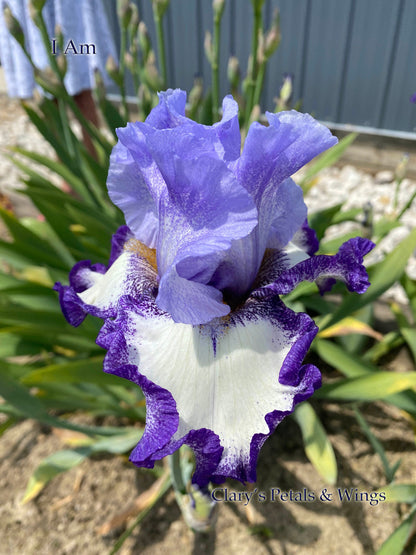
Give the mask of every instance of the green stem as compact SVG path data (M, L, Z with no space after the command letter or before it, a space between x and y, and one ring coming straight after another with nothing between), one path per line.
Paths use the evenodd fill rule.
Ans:
M121 95L121 99L123 112L123 117L127 123L129 119L129 114L126 99L125 74L125 58L127 39L127 29L122 25L121 32L120 55L120 61L119 70L121 78L119 86Z
M183 478L181 465L180 458L180 450L176 450L173 454L168 456L169 465L171 476L172 484L176 494L183 495L186 493L186 485Z
M397 221L400 221L401 218L404 214L410 207L416 197L416 191L409 199L397 217Z
M214 32L213 39L212 62L211 66L212 72L212 104L213 124L218 120L219 104L219 64L220 42L221 15L214 15Z
M255 83L255 87L253 103L253 107L259 104L260 104L260 100L261 94L263 87L265 73L266 65L266 61L263 61L260 65L258 71L258 72Z
M155 4L153 11L157 37L157 44L161 76L163 81L163 87L166 88L167 80L167 72L166 61L165 46L163 24L163 20L158 11L158 9Z
M251 75L248 76L247 99L247 103L245 117L245 123L248 124L254 104L253 101L258 68L257 54L258 48L258 40L259 34L262 24L262 1L257 1L253 3L254 13L254 23L252 39L252 50L251 48L252 64Z

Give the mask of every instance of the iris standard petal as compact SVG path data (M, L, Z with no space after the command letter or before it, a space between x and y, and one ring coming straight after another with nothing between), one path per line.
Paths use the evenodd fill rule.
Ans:
M267 113L269 124L268 128L256 122L251 125L246 138L242 154L236 166L236 173L241 181L258 203L270 181L273 180L275 185L284 181L318 154L335 144L337 140L326 127L319 123L307 114L303 114L293 111L276 114Z
M307 315L294 313L283 305L277 298L264 300L249 299L244 307L224 319L218 319L205 326L192 326L174 323L169 315L162 313L151 299L137 304L125 296L120 303L117 319L109 324L110 332L102 333L101 342L109 350L105 363L106 371L145 385L150 406L161 403L157 425L151 412L147 425L149 431L131 456L133 462L150 464L201 434L211 440L205 453L199 453L199 464L207 469L204 474L197 467L197 483L204 486L209 480L222 481L226 475L243 481L254 481L256 477L255 469L259 448L281 419L293 410L295 404L310 396L320 384L320 372L312 365L302 366L302 361L318 328Z
M238 241L235 241L217 269L210 283L219 289L226 292L229 297L238 299L245 295L251 288L261 265L266 248L281 248L289 243L296 231L300 228L306 217L307 210L303 199L302 190L290 178L279 185L271 181L266 188L257 204L258 212L258 225L251 233Z
M126 128L117 130L119 140L114 148L110 158L110 166L107 181L108 192L112 202L122 210L127 224L136 238L151 248L155 248L158 230L158 203L160 195L165 186L163 179L148 149L145 137L137 124L128 123Z
M191 160L175 157L173 161L174 175L167 182L167 191L161 198L159 232L157 250L158 271L161 277L157 301L158 305L171 314L174 320L189 324L200 324L229 312L229 307L222 303L222 295L219 289L209 283L213 274L233 242L249 234L257 223L257 211L250 196L244 188L236 182L234 175L227 168L223 162L209 156L202 156Z
M179 89L168 89L167 91L158 93L159 103L150 113L146 119L146 123L150 126L159 129L173 128L184 123L185 119L186 92Z

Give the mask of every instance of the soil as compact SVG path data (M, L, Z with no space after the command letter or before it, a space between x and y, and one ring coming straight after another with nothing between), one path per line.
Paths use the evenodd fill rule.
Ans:
M192 533L184 522L172 491L168 491L124 544L119 553L155 555L167 553L260 554L373 554L400 523L399 506L381 501L376 505L370 505L369 501L339 501L337 488L352 490L360 495L382 490L386 483L382 465L363 435L349 407L325 403L316 406L335 449L339 472L336 486L327 485L305 457L299 430L293 420L287 418L264 446L259 458L257 492L263 492L267 500L261 503L255 495L247 507L244 502L219 502L217 524L214 532L206 536ZM95 555L109 553L122 530L108 536L100 536L99 527L122 511L152 484L154 478L149 471L137 469L122 456L95 457L53 479L36 499L25 504L21 503L29 477L43 458L64 447L57 435L31 421L24 421L5 432L0 443L0 554L5 555L24 554ZM402 460L396 478L398 483L416 483L416 472L413 431L410 424L398 410L380 403L364 406L364 414L374 434L382 441L390 463ZM223 485L229 493L249 490L237 482L230 481ZM332 494L332 501L320 501L319 497L325 489ZM276 488L292 496L292 501L277 497ZM405 552L410 555L416 547L414 539ZM314 494L316 501L303 501L308 494Z
M364 500L340 501L336 488L352 490L359 496L382 489L386 484L382 463L365 438L349 406L330 403L314 403L336 452L339 473L336 486L327 485L306 458L299 429L292 419L287 418L264 446L259 457L257 493L264 493L265 501L254 500L247 506L242 502L218 502L218 522L213 532L205 536L191 532L184 522L172 491L168 491L123 545L119 553L152 555L165 554L258 554L262 555L323 554L357 555L374 553L399 524L408 508L380 501L376 506ZM53 479L35 499L25 504L21 502L29 479L39 463L47 456L64 447L61 437L52 430L27 419L9 429L2 435L0 443L0 555L79 555L109 554L122 529L103 537L99 532L100 526L121 512L152 485L154 477L150 472L135 468L124 456L96 456ZM397 483L416 483L416 473L413 426L398 409L382 403L364 404L362 410L373 432L384 446L390 464L402 460L396 476ZM3 129L23 116L18 104L0 97L0 122ZM407 351L403 348L388 365L398 371L414 369ZM248 491L248 487L229 480L224 486L231 492ZM9 167L1 163L0 185L10 178ZM24 216L31 213L30 206L17 202L17 214ZM272 499L277 488L295 499ZM332 501L322 501L318 498L325 489L332 494ZM404 552L409 555L415 551L416 540L412 540ZM306 493L315 496L315 501L295 500Z

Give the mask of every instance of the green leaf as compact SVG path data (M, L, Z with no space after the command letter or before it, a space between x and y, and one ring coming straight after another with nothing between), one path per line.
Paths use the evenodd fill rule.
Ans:
M76 449L68 449L59 451L45 458L37 468L29 480L22 503L25 503L35 498L42 490L49 481L59 474L72 468L78 465L86 458L92 454L102 452L108 452L114 454L118 454L125 453L137 444L143 432L137 429L131 429L126 432L122 432L109 438L102 438L87 445Z
M320 421L311 405L307 402L303 402L296 407L293 416L300 427L302 433L306 454L308 458L325 481L332 485L336 483L337 475L337 465L335 455L332 446Z
M64 179L84 201L94 205L95 203L94 199L85 183L64 164L63 163L52 159L38 153L34 152L18 147L13 147L11 150L21 155L42 165L55 173Z
M382 488L380 491L384 492L386 496L386 501L389 502L405 503L412 504L416 503L416 484L399 484L395 483Z
M315 230L316 233L319 240L322 239L327 229L331 224L335 216L340 213L342 208L342 204L338 204L320 211L312 213L308 215L308 222L310 227Z
M0 215L11 234L14 240L14 244L1 241L3 248L7 245L12 252L14 250L26 256L27 260L32 261L35 265L44 264L63 269L71 267L71 264L68 265L68 253L60 249L55 250L55 246L48 241L40 237L19 222L18 219L0 207Z
M354 412L357 420L362 429L367 437L374 450L379 456L383 465L384 470L386 478L389 483L393 481L396 472L400 464L400 460L396 462L392 467L388 461L387 456L382 444L378 439L373 433L370 428L365 419L357 407L353 407Z
M401 555L406 545L414 533L415 529L416 509L413 509L409 515L389 537L383 544L379 550L378 550L376 555Z
M406 273L402 278L401 283L404 289L409 300L410 306L413 316L414 321L416 321L416 280L411 279Z
M416 372L395 373L383 371L377 373L360 377L337 381L336 383L326 384L316 393L316 397L320 398L345 400L372 401L383 399L389 396L403 391L407 389L411 389L416 387Z
M23 382L27 385L36 385L40 386L45 383L92 383L100 385L126 385L127 382L122 378L103 372L103 356L99 356L84 360L80 360L59 364L52 365L42 368L34 370L24 377Z
M350 354L346 350L335 343L324 339L314 339L313 348L323 360L344 374L347 378L353 378L369 374L378 372L378 368L370 363L363 360L357 356Z
M88 456L88 450L84 448L85 449L73 450L63 450L53 454L42 461L30 478L23 498L21 503L26 503L36 497L50 480L51 480L60 473L68 470L81 463Z

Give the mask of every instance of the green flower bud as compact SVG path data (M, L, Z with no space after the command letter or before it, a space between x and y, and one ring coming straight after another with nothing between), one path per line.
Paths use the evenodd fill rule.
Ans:
M166 11L169 5L170 1L171 0L152 0L152 4L154 13L160 18L162 18Z
M240 72L239 61L237 57L231 56L229 59L227 69L227 76L230 83L232 89L236 89L238 87L240 79Z
M272 25L266 36L265 41L264 50L264 54L267 60L271 56L278 47L280 43L281 39L280 26L280 15L277 9L274 14L273 21Z
M196 77L194 80L194 84L189 94L188 99L189 103L189 107L190 113L197 109L201 102L203 97L203 83L201 77Z
M67 58L65 55L61 54L60 53L57 57L57 65L61 76L63 77L66 75L68 63L67 65Z
M212 37L210 31L206 31L204 43L204 50L207 58L210 64L212 65L214 58L212 41Z
M30 0L32 5L34 9L40 12L43 8L46 2L46 0Z
M225 5L225 0L213 0L213 5L212 3L213 8L214 16L215 19L219 19L221 18L224 11Z
M140 47L141 48L144 62L146 62L147 59L151 50L151 44L146 25L142 20L139 24L138 29L138 36Z
M293 79L291 74L287 74L285 75L284 76L283 83L280 92L280 99L284 104L288 103L292 95L293 89Z
M61 51L63 50L64 46L64 38L61 26L58 24L56 24L55 29L55 35L58 46Z
M7 28L10 33L23 48L25 47L25 39L23 31L21 26L19 22L13 15L9 6L5 3L3 10L3 14L5 23Z
M143 72L144 80L151 89L155 91L161 90L163 86L163 82L161 78L157 69L155 53L152 49L149 54L148 59Z
M136 37L140 20L139 17L139 13L136 5L132 3L131 6L131 10L130 29L131 37Z
M128 27L132 16L132 12L131 5L129 0L118 0L118 15L122 28L125 29Z
M97 94L99 102L103 101L105 98L105 92L106 94L105 88L104 81L100 71L98 68L95 68L94 71L95 86L95 90Z
M109 55L106 62L105 68L107 72L110 77L118 86L122 86L123 82L123 77L120 72L119 67L114 59L111 55Z

